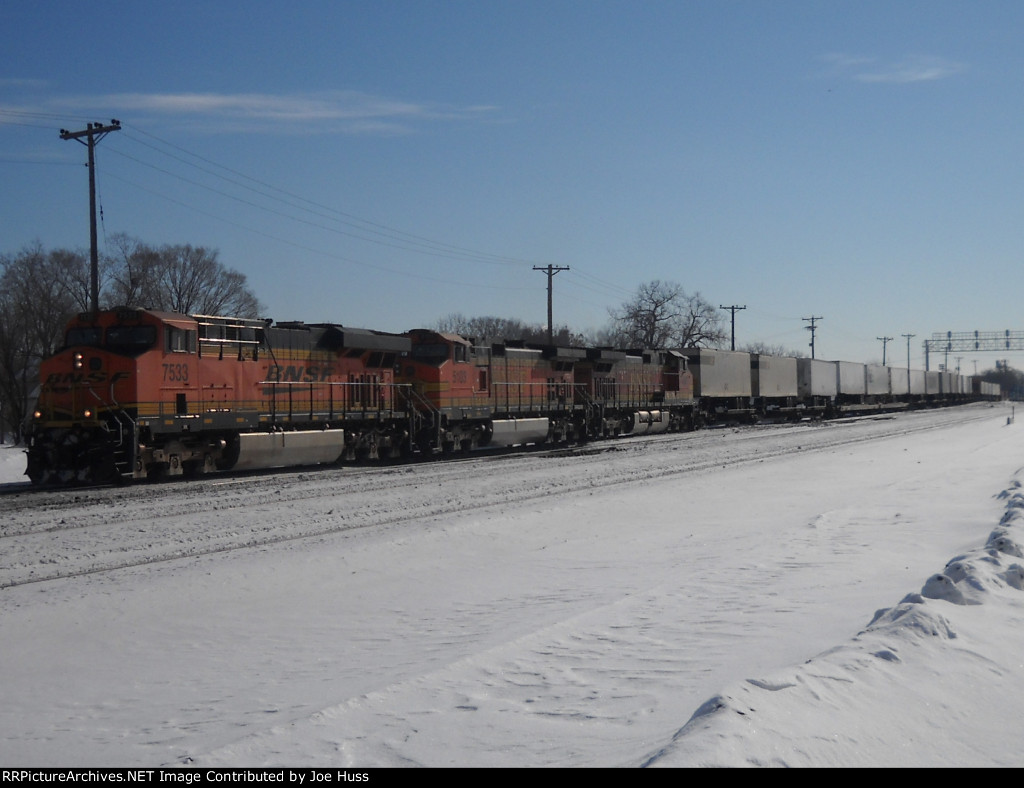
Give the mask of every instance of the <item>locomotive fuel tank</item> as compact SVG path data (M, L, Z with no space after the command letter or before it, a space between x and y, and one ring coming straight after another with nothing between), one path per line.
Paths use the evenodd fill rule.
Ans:
M549 418L527 418L513 419L496 419L491 422L491 434L488 445L502 447L540 443L547 438L550 428Z

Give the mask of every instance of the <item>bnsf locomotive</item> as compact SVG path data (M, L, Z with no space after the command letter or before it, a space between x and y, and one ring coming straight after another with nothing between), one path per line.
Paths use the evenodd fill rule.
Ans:
M27 474L33 482L82 482L294 464L312 464L388 450L406 443L410 424L406 401L395 382L395 364L410 351L408 338L332 325L271 324L267 321L186 315L131 309L117 309L96 314L82 313L68 325L64 349L42 363L40 392L30 433Z
M400 335L328 324L287 323L120 308L98 313L82 313L68 324L63 350L42 363L40 392L30 428L27 474L35 484L69 484L403 456L443 454L457 450L690 429L710 420L789 416L910 404L963 401L972 395L998 396L998 387L959 375L701 349L632 351L503 343L481 346L461 336L420 329Z
M284 323L120 308L95 314L83 313L68 324L63 350L42 363L40 392L30 431L27 474L34 483L72 483L330 462L525 443L684 427L692 419L693 391L684 356L669 352L635 355L605 350L504 345L481 348L463 337L419 330L400 335L327 324Z

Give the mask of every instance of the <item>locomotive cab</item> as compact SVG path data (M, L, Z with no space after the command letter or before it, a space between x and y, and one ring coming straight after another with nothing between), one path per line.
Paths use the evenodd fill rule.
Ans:
M131 472L139 407L139 372L144 360L165 341L165 321L156 313L122 308L98 313L81 313L69 323L65 335L64 347L40 365L40 392L29 435L29 454L27 474L34 483L88 481L113 477L120 473Z
M445 452L458 448L465 450L489 444L492 434L490 419L492 413L490 363L490 349L475 346L472 341L459 335L443 333L425 329L415 329L406 334L411 341L411 351L401 367L401 379L411 386L414 405L421 419L415 438L421 452L427 454L437 450Z

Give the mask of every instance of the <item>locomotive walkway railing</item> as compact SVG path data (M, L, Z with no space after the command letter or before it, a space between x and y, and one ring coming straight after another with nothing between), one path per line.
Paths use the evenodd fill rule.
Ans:
M306 419L310 421L321 419L332 420L357 417L380 419L408 417L409 384L382 383L376 379L344 382L314 382L264 381L259 384L270 395L264 407L268 407L271 418L292 421Z
M555 409L570 410L585 392L583 384L544 382L491 382L495 412L506 415L545 411Z

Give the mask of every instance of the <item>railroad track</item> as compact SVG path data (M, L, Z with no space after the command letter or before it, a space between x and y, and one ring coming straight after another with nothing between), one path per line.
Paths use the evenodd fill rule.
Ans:
M390 527L416 521L423 522L593 489L701 472L808 451L823 451L850 444L888 438L999 417L987 406L854 422L716 430L672 435L647 436L525 453L473 456L446 463L419 463L391 466L348 466L284 472L204 477L186 482L16 494L6 497L0 520L0 588L268 546L294 540L325 537L371 527ZM607 453L622 453L623 462L608 463Z

